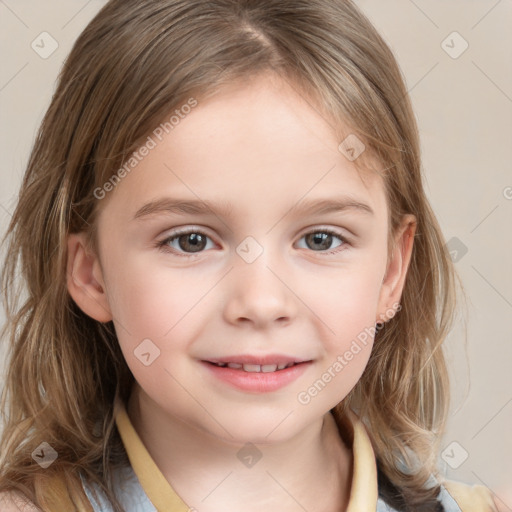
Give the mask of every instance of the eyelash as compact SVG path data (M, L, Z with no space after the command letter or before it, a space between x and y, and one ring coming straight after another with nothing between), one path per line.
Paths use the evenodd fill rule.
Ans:
M163 240L156 243L156 247L161 251L182 257L192 257L198 255L206 251L203 250L196 253L187 253L179 252L169 247L168 243L184 235L191 234L200 234L211 240L211 237L196 229L186 229L184 230L180 230L173 233ZM322 228L310 231L301 236L301 239L308 235L319 233L332 235L340 240L343 243L334 250L324 251L312 251L325 256L335 254L345 249L350 244L344 236L337 232L329 228Z

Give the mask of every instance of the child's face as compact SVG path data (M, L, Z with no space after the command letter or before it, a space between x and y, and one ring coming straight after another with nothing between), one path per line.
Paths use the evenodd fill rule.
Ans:
M88 314L104 322L112 318L126 361L143 391L141 397L167 417L178 419L230 441L271 442L288 438L318 421L350 392L361 376L370 355L373 339L371 328L399 299L411 244L405 235L403 249L396 252L387 271L388 214L383 182L375 173L362 180L354 165L340 151L329 125L285 83L258 81L243 87L234 88L198 105L160 140L152 133L156 146L106 197L98 228L101 268L96 261L91 267L97 283L82 299L70 284L70 291ZM134 218L137 212L154 200L206 201L219 206L229 205L229 212L166 212ZM306 361L290 370L256 373L212 366L211 361L251 363L251 357L273 369L273 364ZM301 211L303 204L313 205L328 200L346 204L338 211ZM202 235L179 237L167 242L167 250L157 248L157 243L173 236L177 228Z

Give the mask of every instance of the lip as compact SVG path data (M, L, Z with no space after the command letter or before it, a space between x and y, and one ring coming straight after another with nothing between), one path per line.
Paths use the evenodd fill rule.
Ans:
M245 355L243 356L234 356L204 360L200 362L210 374L217 379L235 388L246 392L261 393L266 393L276 391L288 385L300 377L306 370L312 362L311 360L302 360L287 356L280 355L271 355L262 357ZM271 372L247 372L243 370L217 366L212 363L220 363L222 362L235 362L241 364L256 364L260 365L271 364L287 364L292 362L297 364L284 369Z

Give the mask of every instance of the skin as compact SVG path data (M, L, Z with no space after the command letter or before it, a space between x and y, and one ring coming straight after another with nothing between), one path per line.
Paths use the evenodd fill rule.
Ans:
M290 85L276 78L262 76L249 84L231 86L207 101L199 103L102 201L98 227L99 255L87 252L83 233L69 235L68 290L83 312L102 323L113 320L123 354L136 380L127 411L144 444L167 480L187 503L201 512L228 510L332 511L346 510L351 482L352 453L341 439L330 410L345 397L361 377L371 352L373 339L305 406L296 396L310 387L349 347L358 334L382 319L401 296L415 233L415 218L407 215L394 237L395 249L388 255L388 210L383 182L376 173L363 177L338 149L339 143L327 122ZM263 393L240 391L213 377L200 360L229 355L284 353L312 361L299 378L278 391ZM165 196L230 203L231 216L166 213L133 221L136 210L150 201ZM317 201L347 196L367 205L373 213L354 208L319 215L289 212L303 200ZM209 237L201 253L186 252L188 236L168 242L166 253L155 245L172 235L178 226ZM133 352L144 339L149 339L160 349L160 356L146 367ZM254 238L264 251L250 264L235 251L248 235ZM256 444L263 458L249 469L235 455L247 441ZM324 233L325 227L337 232L326 249L304 236L309 233Z

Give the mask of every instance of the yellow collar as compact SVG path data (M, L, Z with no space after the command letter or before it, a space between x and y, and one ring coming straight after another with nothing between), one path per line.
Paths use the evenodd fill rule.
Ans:
M167 481L153 460L133 426L122 402L118 400L115 407L115 420L133 470L146 494L158 512L189 512L190 508L186 504L178 495ZM345 512L358 512L376 509L378 495L376 462L372 446L364 425L361 421L353 412L349 412L344 425L352 441L353 465L351 492L348 508Z

